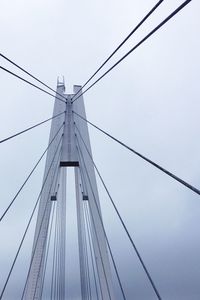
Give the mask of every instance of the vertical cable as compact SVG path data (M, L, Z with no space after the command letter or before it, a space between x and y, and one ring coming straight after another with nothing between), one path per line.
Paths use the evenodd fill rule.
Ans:
M51 294L50 299L53 300L53 289L55 280L54 279L55 262L56 251L56 247L57 233L56 227L57 221L57 211L56 213L55 221L54 234L54 245L53 256L52 271L51 286ZM57 202L56 204L56 209L57 207Z
M82 152L80 148L79 142L77 138L78 148L78 152L80 152L84 167L88 180L91 190L92 193L94 198L94 202L97 210L102 227L105 237L108 247L113 264L118 281L122 295L124 300L126 300L126 298L121 281L117 268L112 252L108 238L104 227L100 211L99 212L99 207L98 207L96 199L92 186L90 178L86 167ZM91 213L91 208L90 211Z
M110 289L108 284L108 280L106 274L104 262L102 256L99 242L95 224L93 215L91 213L92 219L92 221L95 234L98 246L98 248L101 260L103 271L105 277L106 285L108 290L109 298L111 299ZM79 147L77 149L79 157L80 164L81 162L81 157L83 160L82 155L80 157L81 152ZM90 187L93 193L93 191L91 185L90 186ZM85 163L84 165L84 170L85 168ZM95 196L94 194L93 197L95 197ZM95 198L93 199L97 200ZM89 203L90 205L90 202Z
M80 132L76 126L77 129L80 137L87 152L100 179L106 191L113 206L115 210L126 233L133 247L140 262L148 278L155 293L159 300L161 297L149 272L146 267L142 258L127 228L116 206L111 196L99 171L96 165L93 160L88 148L84 141Z
M97 285L96 273L95 272L94 261L92 248L91 239L89 228L87 212L87 203L85 203L85 206L83 203L84 211L85 221L87 230L88 240L90 252L92 267L94 280L96 296L98 300L99 300L99 297Z
M34 248L31 259L30 265L28 270L28 274L27 275L25 284L22 295L21 300L23 300L25 293L25 292L29 277L31 268L32 266L33 260L37 246L37 244L40 234L44 218L46 210L48 203L48 199L50 195L51 190L50 188L46 203L44 209L43 216L42 214L42 219L39 230L34 247ZM59 142L57 147L53 158L49 168L47 174L43 183L42 189L43 190L44 185L46 181L51 168L59 148L60 144L62 140L63 135L62 135ZM59 151L58 160L57 165L58 163L58 165L57 169L56 167L53 175L53 179L54 180L56 173L57 170L59 170L59 162L61 151ZM42 191L41 192L39 196L40 198ZM53 184L53 182L52 180L52 184ZM52 185L50 186L52 187Z
M53 210L51 216L51 221L49 233L47 246L47 250L45 259L44 268L44 272L42 282L42 286L41 291L42 289L41 295L41 299L43 295L43 291L45 279L47 266L49 252L51 240L52 228L53 226L54 216L56 203L54 201L53 206Z
M99 298L97 284L96 275L94 265L95 267L96 259L92 256L94 255L95 257L95 255L92 250L93 248L92 241L89 239L91 239L87 220L86 209L84 203L86 201L83 201L83 212L85 217L86 231L87 229L88 240L91 256L92 266L94 278L95 286L96 293L99 300ZM82 184L82 186L85 185L85 189L86 195L84 193L82 189L82 197L87 195L88 196L87 186L85 180L84 176L83 175L82 169L79 166L79 171ZM101 297L103 297L102 294L101 286L100 281L99 272L97 266L96 267L96 269L99 282L99 288L101 292ZM94 262L95 259L95 264ZM84 181L84 185L83 183Z
M36 283L36 287L37 287L39 278L40 276L41 268L43 263L43 259L45 259L45 252L43 252L42 257L40 263L38 274ZM56 175L55 186L57 182L59 177L60 169L58 169L57 176ZM35 290L34 297L34 299L36 294L37 288ZM52 193L55 193L55 188L54 186L54 192ZM50 198L49 201L51 201ZM49 224L48 225L49 227Z
M91 300L92 295L91 294L91 284L90 273L89 266L88 249L86 235L85 225L84 214L84 209L83 211L83 229L82 227L83 235L83 240L85 256L86 272L87 276L88 290L88 296L89 300ZM82 201L82 207L83 205L83 199Z

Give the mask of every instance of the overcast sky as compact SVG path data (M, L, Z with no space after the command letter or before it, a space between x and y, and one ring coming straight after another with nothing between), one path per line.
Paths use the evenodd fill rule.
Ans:
M199 1L193 0L189 5L84 96L87 118L140 152L198 188L200 184L200 86L199 82L200 66L200 34ZM94 159L127 226L164 300L200 300L200 235L199 231L200 209L200 197L146 163L100 133L90 128L90 135ZM82 1L50 0L17 0L0 2L0 52L7 56L56 89L57 76L64 76L68 93L72 92L73 84L83 84L104 60L152 7L157 2L152 0L86 0ZM1 97L0 102L0 139L52 116L54 99L42 93L0 70ZM1 198L0 213L4 210L47 145L50 124L46 124L24 135L0 145L0 166ZM102 187L99 182L99 190L104 220L122 280L128 299L149 300L156 298ZM5 219L0 225L1 246L0 251L0 288L2 287L41 186L44 167L44 161L38 169ZM14 300L20 297L26 270L26 263L30 256L34 222L10 281L5 299ZM126 44L107 66L112 64L135 44L183 1L165 0L158 10ZM76 287L76 276L72 276L69 299L80 299ZM22 75L19 71L0 58L0 64ZM116 287L116 299L122 299Z

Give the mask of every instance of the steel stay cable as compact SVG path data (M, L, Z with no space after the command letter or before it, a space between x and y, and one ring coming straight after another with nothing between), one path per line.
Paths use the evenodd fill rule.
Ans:
M56 299L57 283L57 271L58 265L57 267L58 255L58 233L59 235L58 230L58 202L57 205L56 217L55 230L55 234L54 247L55 251L54 258L54 265L53 282L52 289L53 293L52 295L52 299Z
M65 215L64 211L66 211L65 202L66 198L65 200L65 169L62 169L62 175L60 180L61 190L61 194L57 201L58 201L59 222L59 244L58 248L59 252L58 266L58 299L64 300L63 299L65 298L64 293L64 289L63 280L64 272L65 258L64 243L65 235L66 231L65 230L66 226L64 222Z
M44 218L48 202L49 194L50 196L52 186L56 175L56 172L54 172L52 182L51 187L49 191L46 203L44 208L44 212L43 212L41 224L39 230L36 240L35 245L31 258L30 267L29 265L28 273L27 275L25 284L22 295L21 300L23 300L26 288L28 281L29 276L32 265L33 259L35 255L36 247L37 249L37 244L40 234ZM51 164L48 170L47 176L46 175L45 181L42 186L42 190L43 189L49 173L55 158L58 152L59 146L62 140L63 134L58 144L58 146L56 150L53 158L51 162ZM59 162L61 150L58 157L58 162ZM41 191L39 197L41 196L42 191L41 189ZM55 169L57 172L56 168ZM59 165L57 166L59 167ZM59 168L57 169L59 170Z
M23 68L7 57L1 53L0 52L0 56L12 64L25 73L40 83L46 87L60 96L65 99L67 99L64 96L53 89L42 81L27 71Z
M86 202L84 206L84 202L83 204L83 208L85 219L86 226L88 238L89 248L90 250L91 260L93 273L95 286L95 290L97 298L98 300L99 298L97 286L96 273L95 275L94 260L92 251L92 247L90 237L91 239L90 235L88 223L86 212L86 204L87 204Z
M85 233L84 231L83 234L83 247L84 245L83 252L84 260L86 268L85 272L86 280L86 287L87 299L91 300L91 291L90 276L89 271L88 258L88 254L86 248L86 244L85 235L84 237Z
M41 299L43 295L44 282L45 280L47 266L47 262L48 258L50 245L51 239L52 230L54 217L55 207L55 201L53 204L53 209L51 217L50 229L48 239L47 246L47 250L45 259L44 268L44 272L42 282L42 286L41 291L42 289L41 295Z
M84 178L83 173L81 169L79 169L80 176L81 182L81 186L82 194L83 196L85 191L87 194L88 195L87 185L85 180L85 176Z
M95 288L96 295L98 300L99 300L99 294L97 284L97 280L95 271L95 267L94 256L93 256L94 254L92 249L91 234L89 227L88 221L89 222L87 218L88 218L87 213L87 205L85 208L85 217L87 229L88 238L89 242L89 246L91 255L92 266L94 278ZM99 284L100 291L102 294L100 283ZM99 276L99 273L97 272L97 276ZM100 281L100 278L97 279ZM97 266L96 269L97 270Z
M118 210L104 181L94 161L84 140L79 130L76 125L77 130L85 148L87 152L100 179L113 206L117 214L124 229L133 247L140 262L151 284L159 300L161 297L149 272L147 269L145 264L134 242L123 220Z
M96 262L94 248L92 244L92 225L91 218L89 216L89 211L90 209L88 205L88 212L87 210L87 206L86 209L86 214L88 219L90 234L91 235L90 238L91 246L93 249L93 254L96 267L96 270L98 278L99 288L101 296L101 299L103 300L103 296L101 284L99 272Z
M51 300L54 299L60 299L61 291L61 286L59 282L60 282L58 275L60 275L60 269L61 265L60 252L57 250L60 249L61 236L60 219L59 201L57 198L57 208L55 224L54 235L54 241L53 260L52 267L51 286ZM54 298L53 296L54 294Z
M34 84L22 77L7 69L1 66L0 65L0 69L2 69L4 71L17 78L32 86L41 91L51 96L52 97L57 99L65 103L67 102L62 99L52 94L40 87Z
M55 283L54 276L55 264L56 248L57 232L57 226L56 228L57 220L57 210L56 212L56 216L54 228L54 242L53 257L52 269L51 284L51 288L50 299L53 300L53 296L54 290L53 291L54 285L54 281Z
M53 260L52 268L51 287L51 300L54 299L59 299L60 290L59 287L59 280L58 276L59 270L59 252L58 250L60 247L59 243L60 237L59 238L60 232L59 213L59 204L57 199L57 205L56 210L57 208L56 215L55 225L54 234L54 241ZM56 294L57 292L57 296ZM53 296L54 294L54 298Z
M94 264L95 258L94 258L95 256L94 251L92 243L91 236L89 235L89 231L91 235L91 227L89 223L88 225L89 221L89 218L87 221L87 214L86 216L86 220L88 232L89 244L90 250L92 254L91 255L92 259L92 263L94 275L94 277L96 277L95 272L95 267L94 269L95 262ZM100 278L97 266L96 267L97 275L98 276L99 288L101 293L101 297L103 300L102 291L101 285L100 281ZM79 171L82 185L85 180L83 173L81 168L79 168ZM97 282L95 278L95 287L97 292L96 292L98 296ZM87 186L85 182L85 187L87 195L88 195ZM99 300L99 295L98 298ZM91 250L93 249L93 251ZM82 193L83 195L83 192Z
M45 267L46 262L46 258L48 254L49 249L50 237L49 235L48 238L47 245L47 249L46 251L48 252L43 253L45 263L44 261L44 271L45 269L44 273L45 273L46 269L45 271L46 265ZM37 286L39 278L39 275L41 268L43 260L43 256L42 258L39 265L39 270L36 282L36 286ZM52 223L53 221L53 217L51 216L50 229L51 230ZM41 293L42 293L43 287L43 279L45 275L45 274L43 274L42 283ZM34 296L35 298L36 293L36 289L35 288ZM56 206L53 206L53 211L55 207Z
M51 168L52 164L51 164L46 176L45 180L43 184L40 192L36 202L27 226L24 233L19 246L16 254L12 264L11 268L9 272L6 280L1 293L0 295L0 299L2 299L3 296L9 280L13 269L14 267L19 254L24 241L28 230L34 214L36 210L41 195L46 182ZM55 156L52 161L52 163L53 163Z
M28 230L34 214L38 203L39 202L39 198L35 205L30 218L27 226L21 241L15 257L13 262L11 266L11 268L6 279L5 283L0 296L0 299L2 299L6 288L10 277L16 261L20 251Z
M76 135L78 147L80 153L82 158L84 167L88 180L90 187L92 193L94 198L94 202L98 213L100 222L103 230L107 245L109 250L113 265L118 281L120 288L120 289L122 293L123 299L126 300L126 298L121 281L119 274L114 258L110 245L105 229L102 218L98 205L96 199L92 186L91 182L86 166L84 158L81 150L77 136L78 135ZM159 299L160 300L162 299L158 297Z
M56 118L61 115L65 113L67 111L63 111L65 112L62 112L52 117L45 120L30 127L28 127L28 128L24 130L14 134L4 139L0 140L0 143L2 143L13 138L26 132L39 126L55 118Z
M60 247L59 251L60 249L59 254L60 254L59 257L60 255L59 264L59 294L60 300L62 296L61 297L62 293L62 285L61 287L62 281L61 282L62 277L62 273L61 275L62 269L63 258L62 255L62 228L61 219L62 221L61 214L61 207L60 210L60 244L59 249Z
M81 234L83 249L82 247L83 253L82 252L84 263L85 269L86 285L86 289L87 299L91 300L91 288L90 277L89 262L87 242L86 236L86 232L84 219L84 215L83 213L83 217L80 228L81 232ZM83 200L81 200L80 201L81 197L79 197L80 205L81 206L82 204L82 211L83 209ZM78 185L79 179L78 173L77 175L77 185ZM78 187L79 189L80 191L80 188Z
M80 183L80 179L79 174L77 170L75 170L75 179L76 195L77 211L77 223L78 237L79 243L78 241L79 259L80 269L81 297L83 299L88 300L88 294L89 296L88 289L88 276L86 262L85 250L84 245L85 247L83 232L83 220L81 212L81 209L82 201L80 200L82 195L80 193L81 191L79 183ZM79 170L80 172L80 167Z
M165 169L161 166L151 160L138 152L127 145L102 129L92 123L74 111L73 112L73 113L80 117L83 120L109 137L127 149L147 162L163 172L183 185L197 194L200 195L200 190L188 183L169 171Z
M138 43L132 48L120 59L104 73L93 83L84 91L72 101L72 103L77 100L84 94L89 90L95 85L112 70L128 56L142 44L151 36L157 31L166 23L173 17L188 4L193 0L187 0L183 3L175 10L165 19L148 34Z
M87 275L86 274L88 286L88 299L91 300L91 280L90 276L89 261L88 251L87 242L86 233L85 220L84 218L83 234L83 240L85 256L86 271ZM83 214L83 219L84 217L84 212ZM83 200L81 201L83 202ZM81 204L83 205L83 203Z
M108 283L106 274L105 269L105 267L101 252L100 248L100 244L97 233L95 224L93 215L92 214L91 212L93 226L95 235L97 241L97 245L100 256L102 267L106 283L107 289L108 289L109 299L111 300L110 291ZM78 155L80 159L79 160L81 163L81 157L83 161L83 159L80 155L81 152L80 151L78 147L77 148ZM79 166L79 168L82 168L82 166Z
M78 91L72 98L72 99L79 94L79 93L91 80L103 67L114 55L125 43L140 27L150 16L160 5L164 0L159 0L156 4L148 13L136 26L128 35L117 47L101 65L94 73L83 85Z
M62 168L62 174L60 182L61 187L60 198L61 200L62 198L60 211L61 217L60 215L61 221L61 229L62 227L61 234L61 254L62 258L61 265L61 272L60 270L61 280L60 286L61 292L61 300L63 300L66 298L65 295L65 259L66 253L65 249L66 243L66 202L66 182L65 180L67 175L65 174L67 173L65 168Z
M40 262L39 269L39 270L36 282L36 288L37 286L39 278L39 275L41 268L43 260L43 256ZM57 182L59 175L59 168L56 176L55 184ZM34 298L35 298L36 293L36 289L35 290L33 299ZM43 255L45 258L45 254L43 251ZM51 190L50 188L49 195L51 191ZM48 224L49 226L49 223Z
M88 269L88 259L86 249L85 243L86 243L84 236L84 233L82 233L83 235L83 255L84 263L86 267L85 273L86 281L86 295L88 300L92 299L91 298L90 282L90 279Z
M97 274L98 277L99 287L101 294L101 298L103 299L101 284L100 279L99 273L96 263L94 250L92 243L91 237L89 237L90 248L92 249L93 247L93 252L94 258L93 258L95 262ZM86 193L88 195L87 185L85 180L85 176L84 176L82 168L79 168L79 171L82 184L82 188L84 185ZM86 221L88 221L88 222L90 234L91 234L91 223L90 225L91 220L89 220L89 216L88 215L88 220L87 219L87 214L86 217ZM83 190L82 193L83 195Z
M61 188L61 199L62 199L60 211L61 227L61 256L62 260L60 262L60 274L61 278L60 285L61 297L60 295L61 300L64 300L65 298L65 271L66 257L66 253L65 249L66 245L66 225L67 227L66 220L66 182L65 180L67 175L66 172L65 168L62 169Z
M45 150L42 155L37 162L34 167L31 171L22 185L10 203L0 218L0 222L1 222L8 211L20 193L26 184L33 173L44 156L53 142L64 125L64 122L61 127L60 127L51 141L48 146Z
M11 268L6 279L5 283L0 296L0 299L2 299L6 288L11 275L13 269L18 256L20 251L28 230L34 214L38 203L39 202L39 198L35 205L30 218L27 226L21 241L15 257L13 262L11 266Z
M97 266L94 262L95 260L95 254L93 252L94 251L92 243L90 234L91 234L88 222L90 221L88 219L87 221L86 208L88 208L83 205L83 210L85 217L86 226L88 237L90 251L91 255L92 267L94 276L95 288L97 296L98 300L99 299L99 295L98 292L96 276L95 271L94 265L96 265L97 276L98 276L99 287L101 294L102 300L103 298L101 286L99 274ZM79 171L82 184L85 188L86 195L88 195L87 185L85 179L85 175L84 177L83 171L80 167L79 170ZM83 191L82 190L82 195L84 195ZM84 202L83 203L84 205ZM93 251L92 250L93 248ZM93 256L94 254L94 257Z
M57 215L56 230L56 255L55 264L54 285L55 285L54 292L54 298L52 299L59 299L55 296L58 296L56 295L57 289L57 282L58 284L57 276L58 270L57 272L58 266L58 247L59 233L58 226L59 222L58 217L58 204L57 207Z
M28 280L28 276L29 276L33 261L35 255L36 247L37 249L37 244L41 230L43 223L45 213L47 208L48 200L46 202L44 211L41 224L38 235L36 241L34 249L31 260L30 265L30 266L27 276L25 285L23 293L22 298L23 299L25 291L26 291L26 288ZM56 176L56 172L54 172L54 176L52 182L51 189L49 191L47 199L48 198L49 198L51 191L52 193L52 188L54 181L55 177L56 178L55 183L55 185L58 179L59 173L59 169L58 167L57 174ZM43 257L40 262L38 275L37 277L36 284L36 288L37 286L38 281L39 277L39 273L41 268ZM34 292L34 298L35 298L37 287ZM45 254L44 252L43 256ZM59 156L60 158L60 155Z
M31 260L28 272L26 279L25 285L23 291L22 295L21 300L23 300L26 289L26 288L28 281L29 276L32 264L36 249L37 245L37 244L41 230L44 218L45 213L47 208L48 201L46 201L46 203L43 215L41 224L38 235L37 237L35 246L33 252L31 259ZM56 174L56 172L54 172L54 177L52 181L52 185ZM49 197L51 190L50 188L48 196Z
M58 248L58 272L57 279L58 277L57 281L58 279L57 286L57 291L58 295L57 299L60 299L61 293L61 279L60 281L61 277L61 250L60 252L61 246L61 224L59 221L59 229L58 227L59 231ZM59 218L60 220L60 215Z
M61 228L60 219L60 215L59 202L57 208L58 220L57 229L58 233L57 240L57 248L56 246L57 253L57 257L56 264L57 262L56 277L56 284L55 295L55 299L60 299L60 262L61 258L60 255L60 251L59 251L61 247ZM57 291L57 296L56 294Z
M58 254L58 261L57 259L58 266L57 271L58 269L57 274L57 292L58 296L57 299L60 299L61 288L60 283L61 282L60 279L60 272L61 268L60 270L61 264L61 251L60 253L61 245L61 226L60 219L61 221L60 214L60 209L58 208L59 219L57 220L59 221L58 226L58 250L57 248Z

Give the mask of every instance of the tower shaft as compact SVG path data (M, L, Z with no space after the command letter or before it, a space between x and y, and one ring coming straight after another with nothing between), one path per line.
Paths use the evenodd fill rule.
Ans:
M60 273L61 299L65 299L65 257L66 253L65 249L66 227L66 168L72 167L75 168L75 177L76 199L78 234L79 252L81 287L82 299L85 299L85 292L87 288L87 284L85 276L86 266L83 257L83 222L83 201L87 201L91 217L91 234L96 266L99 277L99 288L104 300L112 300L114 299L109 260L103 225L100 205L94 168L93 164L77 132L82 136L89 150L90 155L92 155L87 123L77 117L73 112L74 111L86 118L83 96L73 103L71 101L72 95L65 93L65 87L63 83L58 83L57 90L58 94L63 94L66 98L66 104L56 99L55 100L53 115L55 115L65 111L65 113L52 120L49 142L54 139L48 151L47 155L41 195L33 244L31 262L25 292L25 300L41 299L44 276L44 265L49 225L53 199L57 201L57 208L61 212L58 216L60 220L62 251L61 249L60 256L64 265L60 269ZM80 86L74 86L74 93L80 90Z

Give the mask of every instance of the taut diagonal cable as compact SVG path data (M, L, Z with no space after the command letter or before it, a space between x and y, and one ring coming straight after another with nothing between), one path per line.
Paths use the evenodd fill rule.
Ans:
M0 222L1 222L16 199L19 195L22 190L28 181L35 170L42 159L57 136L62 128L63 128L64 124L64 122L61 127L58 130L51 141L48 146L43 153L37 162L34 167L31 171L22 185L10 203L0 218Z
M4 71L26 83L43 92L49 95L54 98L58 99L58 100L63 102L66 103L66 101L52 94L36 85L22 77L1 66L0 65L0 69L2 69Z
M128 56L142 44L156 32L172 18L190 2L193 0L187 0L183 3L175 10L165 19L148 34L138 43L130 50L120 59L112 66L101 76L84 91L71 102L73 102L77 100L84 94L89 90L95 85L104 77L111 71Z
M160 5L164 0L161 0L156 3L156 4L148 13L136 26L127 36L117 47L108 57L94 73L83 85L79 91L72 97L72 101L79 93L94 77L105 65L115 54L127 41L140 27L150 16Z
M97 262L96 262L94 250L92 240L92 233L91 227L90 220L91 219L87 218L87 207L88 206L84 207L85 211L85 215L86 219L85 219L87 227L88 236L90 252L91 252L92 264L93 271L94 275L95 283L95 288L98 300L99 300L99 296L97 284L97 281L95 273L95 270L96 268L98 280L100 293L101 293L101 299L103 299L102 290L100 279L99 271L97 266ZM79 168L80 177L82 185L81 187L82 191L82 195L84 194L84 190L85 188L86 195L88 195L88 191L87 186L83 172L82 168ZM83 187L84 189L82 189ZM87 202L86 200L85 202Z
M45 257L45 253L43 253L43 256L40 262L38 274L36 284L36 288L38 283L40 271L42 266L43 260L44 255ZM56 171L54 171L54 177L56 178L55 182L55 186L58 180L59 174L59 169L57 170L57 174L55 177ZM49 190L48 197L49 199L49 196L52 191L52 183L51 185L51 189ZM50 227L50 232L52 229L52 225L53 221L52 219ZM47 242L47 252L48 250L48 249L50 241L49 242L48 244ZM36 292L37 289L35 289L34 297L32 298L35 298ZM60 142L58 145L57 151L59 147ZM55 157L57 152L56 150ZM55 206L52 208L55 209ZM45 267L44 265L44 269L45 271Z
M44 211L42 217L42 219L38 233L35 244L32 254L31 260L27 275L26 280L22 294L21 300L23 300L25 293L28 281L29 276L36 250L37 246L37 245L41 231L44 219L44 218L48 203L50 194L52 192L52 188L54 181L55 177L57 182L58 175L59 173L59 163L61 151L59 151L58 160L57 159L58 167L58 168L55 168L53 176L51 183L51 187L49 190L48 196L45 204ZM43 184L42 189L40 193L39 198L39 200L41 195L49 173L55 158L58 153L59 148L62 140L62 137L61 137L59 142L58 143L56 150L50 165L47 175Z
M118 210L104 181L93 159L85 142L77 126L76 127L76 128L78 132L84 146L87 152L100 179L103 185L110 200L117 214L124 229L132 245L139 260L150 282L159 300L161 298L153 280L149 272L146 267L142 258L131 236L120 214Z
M53 223L54 218L55 206L55 201L53 204L53 210L52 212L50 226L49 233L47 245L47 249L45 259L44 265L44 269L42 281L41 296L42 297L43 295L44 285L46 273L47 268L47 264L49 253L51 238Z
M150 16L160 5L164 0L161 0L156 3L156 4L147 14L136 26L128 35L117 47L101 65L87 81L83 84L82 88L78 90L78 91L72 98L72 99L78 95L79 93L91 80L103 67L114 55L125 43L140 27Z
M74 111L73 112L73 113L80 117L83 120L92 126L97 129L101 132L127 149L147 162L163 172L186 187L191 190L195 193L199 195L200 195L200 190L193 186L187 182L183 180L169 171L165 169L159 165L143 155L138 152L130 147L102 129L92 123Z
M93 274L94 278L95 290L97 298L97 300L99 300L99 295L97 285L97 280L95 270L95 260L93 256L94 253L93 252L94 250L92 246L91 235L89 224L89 216L87 214L87 206L83 205L83 206L85 217L86 226L88 237L89 246L91 258ZM97 276L99 276L98 272L97 271ZM97 265L96 268L97 270ZM101 289L101 286L100 287Z
M124 300L126 300L125 292L124 291L119 274L114 257L112 251L108 237L106 233L102 218L97 202L92 185L91 181L86 165L80 146L78 138L77 137L78 152L79 156L83 162L83 164L85 171L90 187L94 199L95 207L96 207L99 218L102 228L106 241L110 254L113 265L117 278L122 294ZM91 215L93 220L94 228L95 230L95 224L92 213ZM109 294L110 296L110 292L108 288ZM158 299L161 300L161 298Z
M108 283L108 279L106 275L105 266L102 255L100 248L100 243L97 233L97 231L94 220L94 217L91 211L92 222L94 231L94 233L96 238L97 244L98 249L101 261L101 265L102 265L103 272L105 279L108 292L109 298L111 300L110 289ZM80 148L77 148L78 153L80 162L82 161L80 160L84 160L83 159L80 153ZM81 168L82 168L82 166L78 166ZM84 168L85 170L85 165Z
M41 195L45 185L53 163L56 155L57 153L57 149L51 163L44 181L38 197L33 210L31 214L31 216L28 223L22 238L16 254L9 272L2 290L0 296L0 300L2 299L6 288L11 275L17 259L24 241L28 230L35 212ZM50 193L51 189L49 192ZM53 178L54 180L54 177ZM37 243L36 244L37 246Z
M66 100L66 98L64 96L53 89L48 85L46 84L42 81L33 75L29 72L27 71L12 60L7 57L1 53L0 52L0 56L12 64L25 73L40 83L44 86L46 87L57 94L61 97Z
M14 134L8 137L1 140L0 139L0 143L6 142L7 141L26 132L39 126L53 119L58 117L66 112L65 110L64 112L62 112L54 116L43 121L25 129L24 130Z

